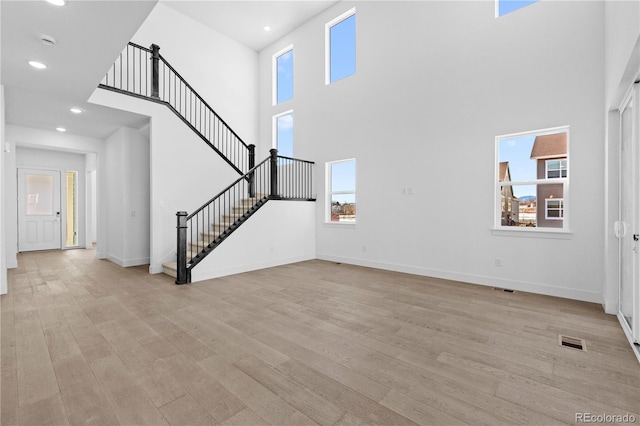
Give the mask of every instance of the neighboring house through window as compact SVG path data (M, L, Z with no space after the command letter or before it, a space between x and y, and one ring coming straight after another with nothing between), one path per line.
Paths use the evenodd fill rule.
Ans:
M568 142L569 132L566 127L496 137L497 166L496 227L545 228L557 228L568 229L567 199L568 195L569 165Z
M519 206L520 200L514 195L513 186L509 185L501 185L501 225L506 226L513 226L519 219ZM498 178L499 182L510 182L511 180L509 165L510 164L506 161L499 163L499 176Z
M549 198L545 200L545 220L562 220L564 215L564 200L562 199Z
M326 163L327 213L326 221L333 223L356 223L356 159L348 159Z

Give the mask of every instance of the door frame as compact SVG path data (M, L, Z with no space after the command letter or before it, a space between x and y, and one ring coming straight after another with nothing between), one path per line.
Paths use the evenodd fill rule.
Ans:
M631 266L633 279L632 290L632 318L630 327L622 312L621 291L623 272L623 247L622 238L640 234L640 183L633 191L635 199L632 201L634 205L633 214L636 228L632 227L629 231L623 230L622 235L616 230L619 239L618 262L618 304L617 317L626 336L631 344L640 343L640 242L635 242L633 261ZM619 109L619 132L618 167L619 177L618 186L618 220L615 228L619 228L622 222L622 181L628 174L623 171L622 163L623 125L622 120L623 114L630 102L634 101L631 131L631 140L636 150L632 150L631 179L637 180L640 175L640 83L634 83L624 97Z
M22 209L23 195L20 190L21 189L20 174L21 170L31 171L54 172L58 173L59 201L58 199L59 213L59 224L58 247L49 249L43 249L27 250L27 251L50 250L60 250L64 248L63 241L63 237L65 230L65 225L62 219L66 212L66 207L63 202L63 192L67 192L63 188L62 175L63 171L59 169L34 166L22 165L16 168L16 175L17 207L17 241L18 245L17 250L18 253L26 251L21 249L21 225L22 217L21 213Z

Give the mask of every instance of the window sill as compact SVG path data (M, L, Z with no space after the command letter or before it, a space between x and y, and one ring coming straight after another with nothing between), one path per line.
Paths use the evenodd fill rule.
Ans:
M324 226L326 227L343 228L356 228L357 223L351 222L324 222Z
M534 238L557 239L566 239L564 240L572 239L573 233L570 231L562 229L557 230L549 229L542 230L538 228L530 229L524 228L516 229L492 228L491 232L493 236L517 237Z

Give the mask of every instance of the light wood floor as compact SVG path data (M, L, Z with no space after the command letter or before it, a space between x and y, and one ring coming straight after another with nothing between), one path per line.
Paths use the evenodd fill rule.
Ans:
M408 424L549 424L575 423L577 413L621 415L632 413L640 423L640 368L615 318L604 314L598 305L523 293L508 293L484 287L319 261L311 261L183 286L175 286L171 277L147 274L146 267L123 269L107 261L95 260L91 250L20 254L20 268L10 271L9 295L1 297L1 425L90 424L252 425L361 424L403 425ZM587 353L558 346L558 333L586 339Z

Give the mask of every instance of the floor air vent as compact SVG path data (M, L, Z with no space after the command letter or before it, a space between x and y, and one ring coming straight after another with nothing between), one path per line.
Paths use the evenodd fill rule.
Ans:
M586 344L584 340L585 339L581 339L567 336L559 335L558 338L560 346L566 347L582 351L586 351Z
M496 290L510 293L514 293L514 291L513 289L501 288L497 287L493 287L493 290Z

